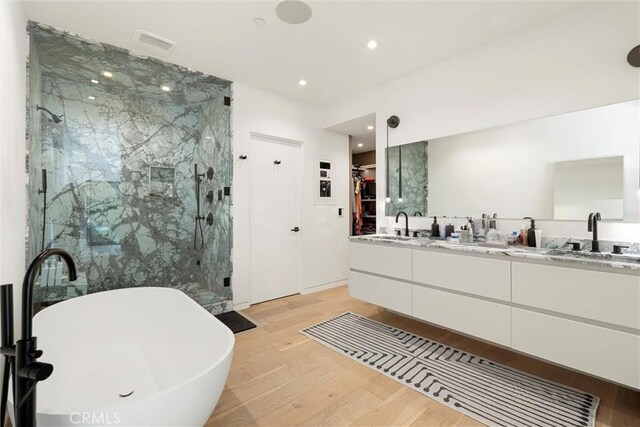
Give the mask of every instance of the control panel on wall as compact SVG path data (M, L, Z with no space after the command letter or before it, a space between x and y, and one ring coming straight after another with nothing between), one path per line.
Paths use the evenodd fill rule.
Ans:
M318 204L334 204L334 199L332 189L332 181L333 173L332 166L332 161L320 159L317 161L316 202Z

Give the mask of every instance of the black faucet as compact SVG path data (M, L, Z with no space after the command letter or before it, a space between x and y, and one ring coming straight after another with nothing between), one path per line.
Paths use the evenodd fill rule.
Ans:
M601 219L601 214L598 212L594 213L590 213L588 219L588 231L593 233L591 249L591 252L598 253L600 252L598 237L598 223Z
M21 339L13 344L13 313L12 284L2 285L0 294L3 326L1 332L2 345L0 353L5 356L5 374L3 380L1 410L0 418L4 421L8 391L9 371L12 367L15 423L17 427L36 427L36 386L39 381L46 380L53 371L53 365L46 363L38 362L37 359L42 356L43 352L37 349L37 338L32 335L32 311L33 289L36 280L40 274L41 267L45 260L53 256L58 256L64 261L68 269L70 281L75 281L77 277L76 266L70 254L62 249L53 248L40 253L32 262L27 269L22 286L22 298Z
M396 216L396 218L395 222L398 223L398 222L400 215L404 215L405 217L405 230L404 235L408 237L409 235L408 219L408 215L404 211L400 211Z

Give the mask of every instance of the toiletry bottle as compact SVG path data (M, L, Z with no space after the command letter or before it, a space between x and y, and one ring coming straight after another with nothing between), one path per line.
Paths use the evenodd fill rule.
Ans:
M469 232L466 225L462 228L460 237L461 241L465 243L468 242L469 238Z
M450 237L451 235L454 231L454 227L451 223L445 227L445 238Z
M440 236L440 232L439 225L437 222L437 217L433 216L434 221L431 227L432 237L433 238L439 238Z
M528 229L527 234L527 243L529 247L536 247L536 237L535 220L531 218L531 227Z
M523 223L520 228L519 240L518 244L523 246L527 246L527 238L526 227Z
M469 230L468 241L469 243L473 243L474 239L474 229L473 225L474 225L473 221L470 217L469 222L468 228Z
M48 282L48 286L54 286L55 284L56 264L56 263L52 258L49 262Z
M44 265L41 270L40 283L40 287L44 287L48 286L49 274L49 263L45 261Z
M51 264L49 270L49 286L56 286L56 279L58 267L58 262L51 260Z
M62 284L62 279L63 265L62 261L58 261L56 270L55 281L55 286L61 286Z
M489 221L489 228L492 229L497 229L497 223L496 221L497 217L497 213L494 213L490 220Z

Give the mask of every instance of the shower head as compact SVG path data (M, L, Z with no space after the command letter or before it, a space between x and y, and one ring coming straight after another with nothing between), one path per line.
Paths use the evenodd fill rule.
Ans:
M37 105L37 110L42 110L49 114L54 123L58 124L62 122L63 121L62 117L65 115L61 115L59 116L53 113L46 108Z

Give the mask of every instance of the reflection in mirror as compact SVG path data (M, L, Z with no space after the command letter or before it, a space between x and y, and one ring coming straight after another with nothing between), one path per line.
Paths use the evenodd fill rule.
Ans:
M399 147L390 148L390 186L391 202L387 204L386 215L391 216L403 209L410 215L419 210L424 216L479 217L484 213L497 213L498 217L518 219L527 216L542 220L586 220L589 212L601 212L604 221L639 222L640 218L639 177L640 171L640 100L626 102L467 133L434 139L424 142L402 145L402 188L403 202L399 203Z
M426 140L414 143L388 148L389 162L389 193L390 201L386 206L386 216L394 216L402 210L410 216L426 215L427 209L427 202L428 170L427 166L428 156L428 144Z
M555 162L554 193L554 220L583 220L592 212L600 212L603 218L621 221L623 217L624 192L623 187L623 156L610 157L562 162Z

